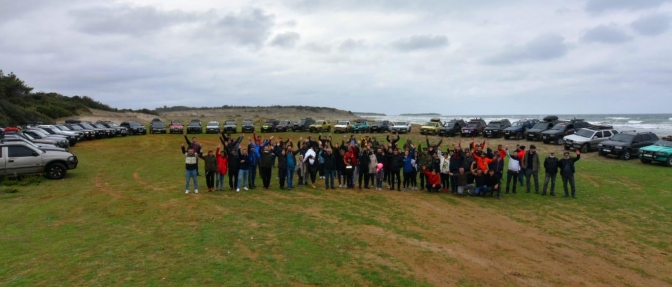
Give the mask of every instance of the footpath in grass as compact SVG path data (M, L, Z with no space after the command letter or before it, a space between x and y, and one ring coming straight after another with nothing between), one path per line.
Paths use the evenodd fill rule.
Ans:
M184 139L179 135L148 135L80 143L73 150L80 159L81 165L61 181L37 181L24 184L3 184L0 202L0 286L88 285L199 286L205 285L256 286L334 285L339 286L660 286L672 284L671 265L672 205L670 168L603 158L588 153L577 163L579 199L526 194L506 195L502 199L458 197L450 194L364 190L325 190L320 180L316 189L301 187L291 191L278 190L275 168L271 190L258 189L237 193L230 191L205 193L205 177L199 177L202 194L184 195L184 164L179 148ZM205 149L215 148L218 142L215 135L201 135ZM539 144L542 154L558 147Z

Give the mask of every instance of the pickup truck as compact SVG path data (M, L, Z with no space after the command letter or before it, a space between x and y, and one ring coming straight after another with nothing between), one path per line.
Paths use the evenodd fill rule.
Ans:
M68 171L76 168L78 164L78 159L74 154L66 151L61 151L43 150L36 146L26 142L18 141L4 141L4 131L0 131L0 176L15 176L29 174L43 174L50 179L62 179Z

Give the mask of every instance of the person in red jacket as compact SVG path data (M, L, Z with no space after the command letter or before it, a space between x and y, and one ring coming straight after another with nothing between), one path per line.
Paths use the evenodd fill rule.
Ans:
M518 158L520 159L521 163L521 168L522 166L522 161L524 157L526 147L524 146L519 146L518 150L517 151ZM521 169L521 171L518 176L519 177L520 185L521 186L525 186L523 178L524 178L524 173Z
M436 192L438 193L441 188L440 180L440 176L438 173L437 174L435 169L431 169L431 172L426 169L427 168L423 166L423 171L427 177L428 181L427 182L426 187L429 192Z
M228 165L228 157L225 151L221 149L221 145L217 146L216 154L218 166L218 170L216 176L216 190L219 191L224 191L224 177L227 173Z

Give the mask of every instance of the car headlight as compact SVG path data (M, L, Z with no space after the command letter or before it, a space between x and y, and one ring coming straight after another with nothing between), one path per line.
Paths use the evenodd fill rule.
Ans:
M620 150L624 148L620 146L616 146L615 149Z
M667 156L667 153L665 152L656 152L656 155L659 156L663 156L663 157Z
M598 148L602 148L604 146L602 144L598 144Z

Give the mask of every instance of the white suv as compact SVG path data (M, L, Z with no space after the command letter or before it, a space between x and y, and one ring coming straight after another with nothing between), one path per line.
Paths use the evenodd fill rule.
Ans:
M564 142L564 146L565 150L569 150L573 148L580 149L582 152L595 151L599 149L599 144L607 140L614 135L619 132L610 127L590 126L587 128L583 128L579 130L574 134L563 137Z

